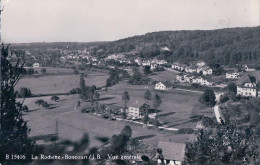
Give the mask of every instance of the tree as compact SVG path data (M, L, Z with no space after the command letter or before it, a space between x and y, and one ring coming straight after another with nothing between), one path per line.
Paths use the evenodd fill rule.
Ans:
M127 107L127 103L130 101L130 97L127 91L125 91L122 96L122 100L124 103L123 111L122 115L123 119L126 119L127 116L126 111Z
M144 74L147 75L151 74L152 73L150 69L152 67L148 66L145 66L143 70Z
M94 94L93 98L94 96L94 100L95 104L94 102L95 106L94 108L96 113L99 113L98 101L100 97L100 94L96 91L95 90Z
M251 129L251 134L245 133L249 131L241 131L236 127L236 122L232 121L226 120L226 122L218 126L216 130L216 133L210 136L209 132L204 130L200 130L198 135L197 140L193 141L187 143L186 148L186 154L185 163L189 165L190 164L200 165L201 164L217 164L221 165L228 164L253 164L260 160L258 159L259 153L259 143L256 142L256 137Z
M228 91L233 93L236 94L237 94L237 85L236 84L232 82L233 83L229 83L227 87Z
M211 89L206 89L202 95L200 99L201 102L207 105L212 106L215 104L216 97L214 91Z
M16 101L15 93L14 88L22 76L23 71L23 64L21 64L19 57L15 65L13 65L8 61L7 56L8 56L9 46L5 47L2 43L1 50L1 102L0 125L0 163L6 163L6 154L12 155L13 153L20 155L26 155L24 162L28 162L32 160L30 155L34 152L33 151L34 142L29 139L28 136L30 130L27 126L27 124L24 120L21 113L22 109L22 104Z
M152 99L152 95L150 91L148 90L147 89L144 95L144 98L147 102L148 104L148 101Z
M85 80L83 75L81 75L80 78L79 86L80 92L80 98L85 99L87 99L87 95L86 90Z
M18 92L19 97L26 98L26 97L30 97L32 94L29 88L23 87L21 89L20 87L19 94Z
M143 122L145 123L149 122L149 114L148 109L149 107L148 106L144 106L144 113ZM150 100L152 99L152 95L150 91L148 90L147 89L144 95L144 99L147 101L147 105L149 101Z
M126 125L121 132L121 134L127 136L129 140L132 136L132 130L130 126L128 125Z
M158 119L158 106L159 108L162 103L161 97L157 94L155 94L153 100L153 104L155 111L156 115L155 116L155 125L157 128L159 124Z
M42 73L46 73L47 69L46 71L46 68L42 68L41 71Z

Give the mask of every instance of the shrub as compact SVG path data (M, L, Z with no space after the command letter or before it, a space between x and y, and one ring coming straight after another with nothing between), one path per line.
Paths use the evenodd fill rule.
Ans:
M35 104L39 105L39 106L43 104L44 102L44 100L40 99L36 101Z
M229 100L229 96L225 93L224 95L221 95L220 99L220 103L224 103L228 101Z
M43 107L46 108L50 107L50 106L45 100L42 104Z
M191 128L180 128L177 132L177 134L190 134L194 133L194 130Z
M35 72L33 68L29 68L26 72L27 74L31 75L35 73Z
M212 127L214 124L214 122L212 118L205 116L203 116L202 120L202 124L206 127Z
M42 73L46 73L46 68L42 68L41 71Z
M75 69L73 73L76 75L80 74L79 73L79 71Z
M29 106L23 105L22 107L22 111L28 112L27 111L29 110L28 107Z
M18 96L23 98L30 97L32 94L29 88L23 87L21 88L20 89L18 95Z
M59 101L60 98L58 96L54 95L51 97L52 102L53 101Z

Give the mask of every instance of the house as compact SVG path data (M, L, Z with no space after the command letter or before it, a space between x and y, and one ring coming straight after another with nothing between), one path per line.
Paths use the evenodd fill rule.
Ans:
M143 102L139 100L134 100L136 101L133 101L129 103L128 102L129 106L127 110L127 118L132 119L139 119L143 117L144 115L144 108L145 106L149 108L151 107L148 104L144 103Z
M172 88L172 84L170 82L164 81L166 82L160 82L156 84L155 83L155 88L153 89L158 90L168 90Z
M256 85L256 83L252 82L251 81L249 77L248 76L248 80L247 78L243 83L238 85L237 88L237 95L238 95L246 97L258 97L258 91Z
M205 78L200 77L196 77L192 79L192 83L197 84L199 84L203 86L212 86L213 84L214 83L210 82Z
M139 65L143 64L142 63L142 60L139 56L138 58L134 60L136 64L137 63Z
M197 68L194 66L189 66L185 68L185 72L190 73L196 73L197 72Z
M227 72L226 75L226 79L238 79L239 77L239 73L237 72Z
M256 71L257 70L253 68L249 68L246 64L244 67L246 72Z
M163 158L164 162L165 165L182 165L183 160L184 162L185 152L186 144L182 143L168 142L159 141L158 144L158 149L161 149L162 151ZM157 159L157 164L161 164L162 159L160 159L160 155L158 153L156 157Z
M40 67L40 64L38 63L34 63L33 66L35 68Z
M186 65L184 64L177 63L173 63L172 65L172 69L183 71L185 70Z
M181 74L178 74L176 77L177 81L184 83L183 82L191 83L194 77L194 76L185 75Z
M199 67L205 66L207 64L203 61L201 60L199 61L198 61L196 65Z
M149 69L153 70L157 68L158 66L159 65L155 63L151 63L151 68Z
M202 66L204 67L198 67L197 69L197 73L198 73L202 72L202 75L212 75L213 71L210 67L206 66Z

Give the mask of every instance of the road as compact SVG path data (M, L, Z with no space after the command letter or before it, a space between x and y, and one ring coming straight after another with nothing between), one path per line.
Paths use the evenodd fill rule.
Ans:
M213 109L214 109L215 116L217 120L217 121L220 125L221 122L221 118L225 123L225 120L223 114L221 113L220 106L220 98L223 93L215 93L216 97L216 103Z

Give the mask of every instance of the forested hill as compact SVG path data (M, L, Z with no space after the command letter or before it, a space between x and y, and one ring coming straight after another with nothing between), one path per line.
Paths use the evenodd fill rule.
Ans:
M132 37L111 42L103 43L96 48L95 54L105 57L109 54L128 52L134 52L135 55L144 58L150 58L157 57L161 59L166 59L170 62L177 61L186 63L198 59L204 60L210 64L218 63L220 64L233 66L237 64L243 64L260 65L260 27L236 28L202 31L204 30L184 31L167 31L148 33L144 35ZM163 51L162 47L168 47L171 51Z

